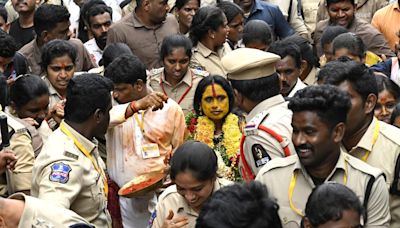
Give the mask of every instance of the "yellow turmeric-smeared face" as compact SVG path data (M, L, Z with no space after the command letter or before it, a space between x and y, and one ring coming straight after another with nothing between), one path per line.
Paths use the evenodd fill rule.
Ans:
M212 120L220 120L222 119L228 114L229 110L229 99L226 91L218 84L210 84L212 85L208 85L202 95L201 104L201 108L203 112L206 116Z

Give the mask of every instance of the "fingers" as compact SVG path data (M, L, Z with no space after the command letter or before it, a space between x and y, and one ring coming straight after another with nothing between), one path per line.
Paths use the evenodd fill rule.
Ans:
M169 226L171 228L178 228L183 227L187 225L188 225L189 222L187 218L185 217L177 217L170 221Z
M9 151L10 150L6 150L2 152L0 152L0 160L3 160L0 163L5 164L6 168L13 170L17 161L17 159L13 152Z
M32 118L28 117L29 118L25 118L22 120L32 126L39 126L38 122Z
M172 219L174 215L173 211L170 209L167 218L166 216L166 220L172 220Z

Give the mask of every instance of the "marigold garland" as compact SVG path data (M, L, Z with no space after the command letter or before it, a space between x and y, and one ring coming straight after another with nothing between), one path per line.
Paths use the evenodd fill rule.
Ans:
M234 114L230 113L226 117L222 127L223 134L219 137L223 137L216 146L214 142L215 123L206 116L200 116L196 118L195 114L187 116L186 121L188 126L188 130L192 134L188 137L205 143L215 151L220 161L222 157L223 164L218 164L220 173L222 173L226 178L237 181L241 180L238 168L238 155L240 143L241 133L240 128L238 123L240 118Z

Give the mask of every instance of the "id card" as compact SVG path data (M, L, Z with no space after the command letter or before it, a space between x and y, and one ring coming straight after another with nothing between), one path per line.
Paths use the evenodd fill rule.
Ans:
M160 152L157 144L153 143L149 143L145 144L142 144L142 153L143 159L153 158L158 157L160 156Z

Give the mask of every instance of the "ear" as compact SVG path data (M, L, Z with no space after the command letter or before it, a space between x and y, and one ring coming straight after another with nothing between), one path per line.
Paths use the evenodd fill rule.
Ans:
M40 4L42 2L40 1L42 0L35 0L35 4L37 8Z
M141 92L145 89L146 85L143 81L144 80L138 79L133 86L134 88L135 89L139 92Z
M6 23L5 26L5 32L8 33L9 33L10 26L11 24L10 23Z
M102 112L99 108L95 110L94 115L94 120L96 123L100 123L104 114L103 110Z
M332 133L332 137L334 142L336 143L340 143L342 140L344 136L345 130L346 126L345 128L345 123L341 122L339 123L333 128Z
M374 111L375 106L377 102L377 96L374 94L369 94L365 102L364 106L365 114L368 114Z
M243 99L244 99L242 95L238 90L234 89L234 93L236 104L238 105L242 103L243 103Z
M213 30L209 29L208 32L208 36L212 39L216 38L215 37L215 33L217 33Z
M312 228L312 226L308 218L306 217L304 217L303 220L303 227L306 228Z
M0 217L0 228L5 228L8 226L6 226L4 218L1 216Z
M42 32L40 36L42 39L44 43L46 43L50 41L50 39L48 31L47 32L46 30Z
M302 60L301 63L300 70L300 74L301 74L307 69L307 65L308 65L306 61L304 60Z
M150 1L152 0L143 0L142 5L143 9L146 11L148 11L150 7Z

